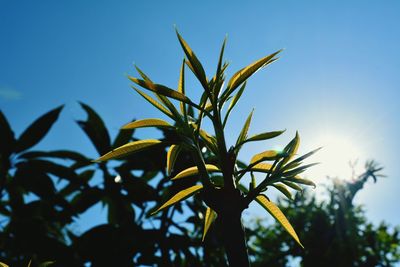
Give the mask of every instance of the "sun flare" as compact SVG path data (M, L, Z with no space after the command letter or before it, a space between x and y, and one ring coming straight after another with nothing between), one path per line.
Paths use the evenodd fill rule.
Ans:
M343 135L337 134L323 134L315 140L315 143L323 148L315 155L314 160L321 163L319 166L315 167L315 170L311 170L310 173L313 176L323 177L330 176L348 180L352 178L352 171L359 173L362 169L363 152L359 144L360 140Z

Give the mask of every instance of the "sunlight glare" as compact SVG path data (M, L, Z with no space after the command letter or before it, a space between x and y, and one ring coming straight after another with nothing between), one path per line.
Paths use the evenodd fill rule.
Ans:
M352 179L352 171L354 170L357 175L363 170L363 152L359 145L360 140L350 138L346 136L335 134L326 134L319 137L315 143L323 147L313 158L316 161L322 163L309 173L313 176L317 176L320 178L328 176L348 180ZM350 166L354 165L353 170Z

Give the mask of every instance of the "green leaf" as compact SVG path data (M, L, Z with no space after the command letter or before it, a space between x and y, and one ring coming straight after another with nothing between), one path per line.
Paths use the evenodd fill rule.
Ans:
M275 56L283 50L280 50L270 55L258 60L255 62L240 70L234 74L228 83L227 87L226 91L229 93L225 96L227 97L240 85L245 81L258 70L275 61L276 60Z
M6 118L0 109L0 132L2 136L1 138L0 145L0 154L3 154L4 157L8 157L12 152L13 151L16 140L15 141L14 133L11 128Z
M38 143L48 132L57 119L63 107L63 105L50 111L40 117L31 124L21 135L18 139L16 143L15 152L20 152L30 148Z
M247 137L248 130L250 125L254 109L249 115L243 127L237 140L235 148L236 147L238 150L240 147L240 145Z
M153 119L154 118L150 119L147 119L137 120L129 123L123 126L122 129L126 130L127 129L131 129L147 127L158 127L167 128L171 128L175 127L171 125L167 122L163 120L155 118Z
M133 137L134 131L136 129L124 130L120 129L112 144L112 149L114 149L127 143L131 141Z
M303 192L303 189L301 187L296 184L295 183L283 180L284 181L280 181L284 184L289 187L290 187L295 190L301 192Z
M167 174L170 175L171 175L175 162L179 153L181 149L181 146L177 145L171 145L167 153Z
M316 188L316 184L310 180L302 178L300 178L296 176L297 177L291 178L286 178L285 181L294 182L292 183L302 184L310 186L313 186L313 188Z
M73 160L79 162L86 162L90 163L90 160L83 155L77 152L68 150L55 150L53 151L30 151L19 155L18 158L28 159L37 158L56 158Z
M174 177L170 180L175 180L183 178L190 176L196 175L199 173L197 165L184 170L179 173ZM205 165L208 172L219 172L221 171L217 166L209 164L207 164Z
M286 177L292 177L303 172L310 167L320 164L318 163L313 163L305 165L299 167L292 170L287 171L283 172L283 175Z
M320 150L323 147L320 147L316 149L303 155L304 156L299 157L292 161L287 164L284 168L284 170L294 168L298 166L297 164L301 163L302 161L311 156Z
M215 219L217 217L217 213L209 207L207 207L206 214L205 213L204 228L202 238L202 242L204 242L204 239L212 223Z
M184 94L185 96L185 59L184 59L181 66L179 79L178 86L178 92ZM184 116L186 118L187 116L186 107L185 103L181 101L180 104L180 108L181 112Z
M140 90L132 86L132 88L144 98L151 104L165 114L169 117L173 119L175 119L171 112L167 109L161 104L152 98L151 97Z
M201 185L196 185L182 190L176 194L161 206L155 211L150 214L153 215L166 208L176 203L186 199L198 192L204 187Z
M267 197L266 196L261 194L256 197L256 201L274 217L284 228L292 237L303 249L304 247L301 243L297 234L290 223L280 209L273 202L269 201Z
M148 80L144 80L135 78L131 76L127 77L133 82L139 85L144 88L164 96L170 97L177 100L182 101L189 104L193 104L193 102L187 97L183 94L179 92L160 84L155 84Z
M225 37L222 45L219 57L216 74L215 73L215 77L214 77L217 83L214 87L214 97L216 97L218 96L223 84L223 79L224 79L223 75L225 68L225 67L223 64L223 60L224 52L226 44L227 38Z
M198 59L195 54L190 47L177 31L176 32L177 36L184 52L189 61L192 68L192 70L206 91L207 89L208 91L208 84L205 72L203 68L203 67Z
M300 143L300 138L298 133L296 130L296 134L295 136L284 149L283 151L289 155L285 157L280 164L280 166L282 166L287 163L290 159L294 157L298 150Z
M149 147L157 145L163 142L159 141L161 140L150 139L146 139L148 140L143 140L131 142L127 144L117 148L107 153L94 161L95 162L100 162L105 161L111 159L119 158L123 156L141 151Z
M212 136L205 131L201 129L199 133L201 137L206 144L207 148L208 147L216 156L218 152L217 145L217 140Z
M255 164L253 163L260 162L270 160L275 160L278 158L282 157L282 155L279 151L273 150L269 150L260 153L253 156L250 162L250 164Z
M236 95L233 97L231 101L226 114L224 119L223 126L225 126L231 112L234 107L237 103L241 96L246 86L246 82L243 83L243 84Z
M259 134L254 135L244 141L244 142L257 141L261 141L271 139L276 137L280 135L286 131L284 130L280 131L277 131L267 132Z
M249 171L262 172L266 173L270 173L272 169L272 164L266 163L259 163L257 164L252 167L251 167Z
M109 134L101 117L89 106L83 103L80 103L81 107L84 109L87 114L87 121L77 121L78 124L86 134L89 138L92 143L95 147L97 151L100 155L105 153L111 149L111 143Z
M293 199L292 196L291 192L287 189L285 185L281 184L272 184L271 186L275 187L278 190L285 195L288 199L292 200Z

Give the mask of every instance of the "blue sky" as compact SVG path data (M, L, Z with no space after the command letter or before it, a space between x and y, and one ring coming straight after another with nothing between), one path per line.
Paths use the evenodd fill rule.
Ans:
M233 142L247 115L254 106L255 110L251 133L287 128L286 135L273 142L265 143L265 150L273 146L284 145L298 129L303 141L301 153L323 145L327 150L314 159L323 163L307 175L323 184L325 175L342 175L347 169L347 161L359 158L360 162L372 157L384 165L388 178L380 180L376 185L369 184L357 198L357 202L364 204L371 219L376 222L385 220L393 224L400 224L400 218L396 213L398 209L400 181L397 169L398 163L400 120L399 92L400 72L400 1L247 1L110 1L22 1L0 0L0 106L18 135L36 117L61 104L67 104L60 119L46 140L37 148L45 149L64 148L77 149L95 158L97 154L73 120L85 118L76 101L82 101L92 106L100 113L114 135L120 126L133 119L162 116L131 90L125 74L134 74L133 62L145 70L156 82L175 87L183 54L174 32L175 24L202 61L207 73L213 73L223 37L228 36L226 57L231 63L229 70L230 74L261 57L285 47L280 60L253 77L227 129L227 139ZM260 152L260 146L249 146L240 157L247 161L252 153ZM189 94L196 100L201 88L193 82ZM148 137L153 132L141 131L141 137Z

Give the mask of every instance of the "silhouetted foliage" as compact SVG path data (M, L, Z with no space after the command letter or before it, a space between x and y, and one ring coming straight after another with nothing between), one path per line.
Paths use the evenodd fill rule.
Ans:
M79 152L66 150L44 151L31 150L33 146L43 138L55 122L62 107L45 114L30 125L17 139L5 117L0 111L0 127L2 139L0 145L1 159L0 163L1 183L0 211L1 217L0 250L1 261L13 266L26 266L31 258L33 266L48 260L56 260L55 266L81 266L89 261L94 266L138 266L142 265L183 266L203 266L198 252L202 245L195 233L200 233L202 229L195 229L192 235L188 234L192 222L196 222L199 216L203 216L196 201L191 202L183 215L184 205L180 204L173 209L161 213L157 216L149 218L148 214L153 210L156 204L191 183L186 180L167 187L170 182L165 173L165 164L166 153L164 147L150 149L138 155L132 155L113 164L101 163L95 164ZM76 121L100 154L129 141L136 140L133 135L133 130L120 131L113 141L100 117L89 105L81 104L87 115L87 120ZM96 226L79 235L73 231L72 224L85 212L98 203L107 209L108 223ZM181 154L175 169L179 171L193 164L187 155ZM165 139L175 138L170 132L163 130ZM177 223L172 217L180 216L182 223ZM190 209L195 209L197 213L190 213Z
M227 266L221 235L223 224L212 224L205 239L202 243L203 230L202 224L205 212L201 198L198 194L190 199L154 216L149 216L159 203L194 183L191 179L184 179L171 183L166 171L166 152L164 147L153 148L114 162L94 164L84 155L75 151L64 150L42 151L34 150L34 146L40 142L56 121L62 106L47 113L34 122L17 139L4 115L0 111L0 172L0 224L0 261L13 266L27 266L31 258L33 267L50 260L55 262L53 266L81 266L86 263L97 266ZM399 260L399 231L383 223L376 227L368 222L361 207L351 204L354 196L371 176L375 180L379 166L369 164L365 173L352 182L336 183L328 190L330 197L328 201L321 203L317 202L314 196L307 194L293 202L284 201L279 205L290 218L306 248L305 251L296 246L293 239L278 225L265 227L260 221L256 230L247 232L250 243L250 252L255 266L288 266L288 257L300 257L304 266L389 266ZM127 142L136 140L133 130L120 131L112 140L101 117L89 106L81 104L88 116L86 120L78 121L78 125L82 128L99 153L119 146ZM75 233L73 225L79 216L97 204L107 208L107 224L98 225L81 234ZM189 154L180 152L171 177L195 163ZM165 142L176 139L175 133L166 129L161 129ZM205 151L204 156L208 164L215 164L215 159L209 151Z
M361 266L365 267L386 266L391 266L400 260L400 241L399 228L390 227L384 222L377 226L368 221L362 206L353 204L353 199L369 179L376 181L382 168L375 163L371 161L366 164L365 172L349 181L340 180L336 178L331 180L333 184L327 188L328 199L324 201L317 201L316 196L308 192L302 197L297 196L293 202L285 200L280 202L280 206L291 219L292 224L299 230L299 236L304 243L305 249L298 249L280 228L279 225L266 226L260 221L255 222L256 227L251 233L251 254L254 258L254 266L290 266L294 258L300 261L301 267L320 266L332 267L341 266Z

